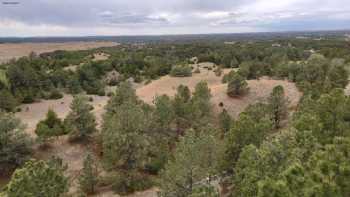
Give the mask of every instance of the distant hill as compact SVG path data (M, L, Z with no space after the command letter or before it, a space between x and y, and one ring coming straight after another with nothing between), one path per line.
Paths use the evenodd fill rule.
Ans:
M83 41L111 41L121 43L149 43L172 42L184 42L209 41L236 41L259 40L279 39L292 38L304 38L317 39L321 37L324 38L334 38L341 37L343 38L345 34L350 34L350 30L341 30L337 31L316 31L294 32L272 32L250 33L243 33L221 34L199 34L177 35L162 35L140 36L97 36L75 37L4 37L0 38L0 43L11 43L34 42L60 42Z

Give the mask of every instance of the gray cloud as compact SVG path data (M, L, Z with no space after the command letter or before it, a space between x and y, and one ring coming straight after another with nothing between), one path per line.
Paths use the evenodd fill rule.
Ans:
M22 35L43 34L72 34L76 35L87 34L118 34L131 32L135 34L140 34L157 32L172 33L200 33L223 32L260 31L268 31L275 28L280 24L285 28L292 30L296 22L310 24L310 17L313 22L313 27L326 28L324 22L342 25L344 29L350 26L346 26L350 20L350 5L347 0L238 0L232 1L220 0L107 0L18 0L19 5L8 5L0 4L0 36ZM140 27L136 32L132 29L136 26ZM38 30L35 34L35 26Z

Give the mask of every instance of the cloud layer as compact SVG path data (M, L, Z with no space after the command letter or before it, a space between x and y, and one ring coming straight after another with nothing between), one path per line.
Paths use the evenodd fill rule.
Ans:
M212 33L224 33L270 31L310 30L327 29L350 29L350 5L347 0L236 0L232 1L222 0L124 0L24 0L16 0L19 4L7 4L8 1L0 0L0 36L69 36L92 35L118 35L165 34Z

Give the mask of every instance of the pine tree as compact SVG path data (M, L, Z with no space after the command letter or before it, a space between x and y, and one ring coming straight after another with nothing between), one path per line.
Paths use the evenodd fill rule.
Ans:
M233 97L241 96L242 95L246 93L249 89L248 90L248 85L244 77L237 73L235 73L232 78L233 79L228 79L228 83L227 92L228 96Z
M83 164L83 168L80 175L79 180L80 187L82 191L88 194L93 194L95 191L95 187L98 182L98 174L97 167L95 163L91 153L88 153L85 158Z
M65 120L65 123L69 132L70 132L71 138L73 140L80 139L84 139L90 134L96 131L96 121L94 116L91 112L91 107L88 103L87 98L82 96L75 96L70 106L71 110L71 111L68 115Z
M35 133L37 134L39 142L40 143L43 145L45 145L52 137L61 135L65 133L65 130L62 122L61 119L59 119L56 113L51 109L49 109L46 115L46 119L41 121L37 124L37 129L36 127Z
M0 111L0 170L0 174L6 174L10 172L17 167L21 165L28 160L31 154L31 142L30 138L24 131L25 127L20 120L16 118L11 114L7 114Z
M219 122L220 128L223 133L224 134L228 133L230 129L233 122L232 118L231 117L228 113L226 109L222 109L224 110L219 114Z
M287 117L288 115L288 105L289 101L288 100L285 96L284 88L283 87L279 85L279 86L274 87L272 92L269 98L268 97L268 101L270 108L272 116L272 119L274 123L274 127L276 128L280 128L281 124L281 121Z
M64 175L64 167L60 163L31 160L27 162L21 169L17 169L12 176L11 180L7 186L6 193L8 197L21 197L25 196L36 197L59 197L68 191L68 179Z
M220 150L222 150L217 142L215 137L210 133L202 131L197 135L193 130L189 130L180 140L177 144L173 159L170 160L161 174L161 196L177 196L184 197L196 193L198 189L208 182L202 180L208 179L210 183L211 178L217 171L219 158L221 154Z

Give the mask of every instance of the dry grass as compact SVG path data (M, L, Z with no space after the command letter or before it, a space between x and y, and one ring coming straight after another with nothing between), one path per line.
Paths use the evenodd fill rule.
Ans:
M179 85L185 85L189 87L193 91L197 83L201 81L205 81L208 83L209 87L219 85L221 84L222 76L220 77L216 76L214 72L202 67L210 67L213 65L210 63L200 63L199 66L201 73L193 73L192 77L176 77L166 76L162 77L158 80L154 81L149 84L137 89L136 92L140 99L141 99L147 103L151 104L153 100L157 95L161 95L165 94L171 96L175 95L176 89ZM225 68L224 73L228 73L230 70Z
M32 52L39 54L47 52L51 52L57 50L68 50L66 51L83 50L96 48L114 46L118 45L118 43L110 42L65 42L63 43L8 43L0 44L0 63L4 63L14 58L18 58L20 57L27 56Z
M57 113L58 117L62 118L62 119L66 117L70 110L70 104L74 98L70 95L64 95L63 99L53 100L44 100L40 102L29 104L25 104L21 105L22 112L16 113L16 117L18 117L22 122L26 124L27 128L27 132L33 137L36 137L34 131L38 122L41 120L45 119L47 111L51 109ZM102 115L104 111L104 107L107 102L109 98L106 96L102 96L92 95L88 97L93 97L93 102L89 102L94 108L93 112L96 116L97 122L100 123L102 118Z
M103 53L95 53L97 54L93 54L93 61L101 61L106 60L111 56L109 54Z
M230 114L235 117L245 109L249 105L257 102L266 100L274 87L281 84L285 89L286 95L291 102L291 107L297 106L301 94L293 83L281 80L275 80L267 78L262 78L259 80L248 80L248 83L250 90L248 94L239 98L231 98L226 95L227 84L222 84L221 81L222 77L217 77L213 71L208 71L207 69L201 68L201 73L195 74L191 77L177 78L175 77L165 76L156 81L153 82L136 90L138 96L147 103L152 104L152 102L156 96L165 94L169 96L174 96L176 92L176 88L180 85L187 85L193 92L195 85L201 81L206 81L211 90L212 96L211 100L214 106L215 112L219 113L222 109L218 104L222 102ZM228 68L223 73L229 73Z
M294 84L286 81L263 78L259 80L248 80L250 90L248 94L240 98L231 98L227 96L226 91L227 85L221 83L222 76L219 77L211 70L204 68L214 66L210 63L203 63L198 65L191 65L195 67L199 66L201 73L194 73L192 77L177 78L175 77L165 76L146 85L134 85L138 96L147 103L151 104L155 96L165 94L172 96L176 93L176 88L180 85L186 85L193 91L196 84L201 81L207 82L212 94L212 101L215 112L219 113L222 109L218 104L222 102L231 115L236 116L246 108L250 104L265 100L275 86L280 85L284 87L287 96L291 102L291 107L297 105L299 99L302 95L297 89ZM47 100L37 103L22 105L22 111L15 115L28 125L27 132L35 138L34 130L37 124L40 120L44 119L47 112L50 108L56 112L60 118L64 118L69 112L69 106L73 98L69 95L64 95L64 98L57 100ZM58 138L51 144L51 148L46 151L39 151L35 154L40 158L47 158L54 155L62 158L68 165L68 169L67 174L74 178L79 172L82 167L83 158L87 151L87 147L77 144L72 144L68 143L67 136L63 136ZM101 123L102 115L104 111L104 106L106 105L109 98L105 96L92 96L94 101L90 103L94 106L94 112L97 118L98 123ZM130 195L129 197L157 197L157 188L152 189ZM110 191L104 191L95 196L112 197L119 196ZM74 179L70 192L73 193L77 190L77 183ZM228 73L230 69L225 69L223 73ZM109 91L115 91L113 86Z
M215 86L211 86L211 92L213 96L212 98L212 102L214 106L214 110L218 113L222 111L222 108L218 106L222 102L224 106L223 106L233 117L237 117L246 107L252 104L259 102L264 102L268 97L272 91L274 87L279 85L283 86L287 97L290 102L290 108L294 108L297 105L302 94L298 90L294 84L287 81L268 79L270 78L263 78L259 80L248 80L249 93L241 97L235 98L228 97L226 93L227 84L223 84Z

